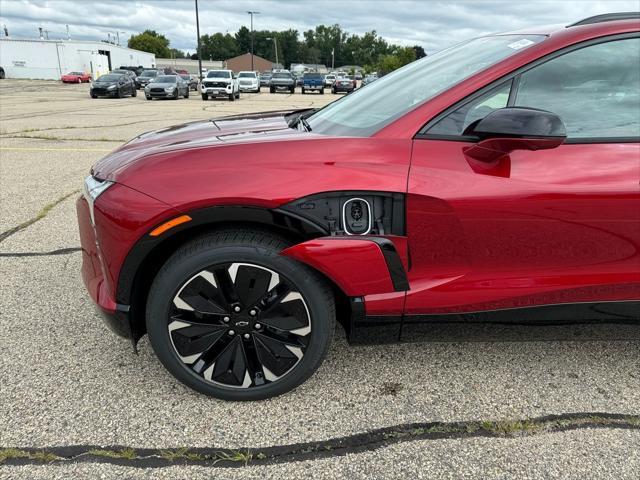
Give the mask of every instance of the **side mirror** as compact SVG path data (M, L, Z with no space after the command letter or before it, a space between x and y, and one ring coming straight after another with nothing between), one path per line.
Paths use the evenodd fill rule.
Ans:
M551 149L559 146L566 140L566 128L559 116L551 112L531 108L515 107L509 107L496 110L485 117L469 125L463 134L478 137L480 141L475 145L465 149L465 155L479 161L492 163L497 161L514 150L532 150Z

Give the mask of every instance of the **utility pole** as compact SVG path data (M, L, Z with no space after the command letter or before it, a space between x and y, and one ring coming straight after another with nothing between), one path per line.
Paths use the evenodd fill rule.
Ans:
M275 57L275 63L278 64L279 64L278 55L277 43L277 39L275 36L272 38L266 38L267 41L273 39L274 43Z
M251 18L251 43L250 41L251 49L251 69L253 72L254 68L254 43L253 24L253 15L255 14L256 15L261 13L257 11L247 11Z
M70 35L69 26L70 25L66 24L66 30L67 36L67 40L70 40Z
M334 67L335 59L335 48L332 48L332 53L331 51L332 57L332 71L334 70L335 66Z
M200 81L201 83L202 81L202 62L201 57L200 38L199 23L198 4L198 0L195 0L196 25L197 29L197 49L198 63L199 69L198 74Z

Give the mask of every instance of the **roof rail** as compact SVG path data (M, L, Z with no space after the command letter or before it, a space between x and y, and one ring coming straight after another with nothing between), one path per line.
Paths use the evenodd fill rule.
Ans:
M590 17L584 19L574 23L567 26L567 28L577 26L593 24L607 22L612 21L632 19L640 19L640 12L620 12L616 13L603 14Z

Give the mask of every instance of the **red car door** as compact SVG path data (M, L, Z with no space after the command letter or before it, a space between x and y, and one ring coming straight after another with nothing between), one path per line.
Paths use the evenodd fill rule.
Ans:
M411 260L405 315L483 311L559 304L640 299L640 76L639 65L640 39L622 35L575 46L529 66L484 89L430 121L414 141L407 202L407 223ZM515 151L493 166L472 162L463 152L474 142L463 134L467 126L498 108L520 106L548 110L560 116L568 130L566 143L555 149L535 151Z

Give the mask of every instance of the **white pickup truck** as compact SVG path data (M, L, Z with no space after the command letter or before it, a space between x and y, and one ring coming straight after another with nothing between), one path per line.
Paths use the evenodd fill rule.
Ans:
M231 102L240 97L238 81L231 70L209 70L202 81L201 88L202 99L207 100L213 97L223 96L227 97Z

